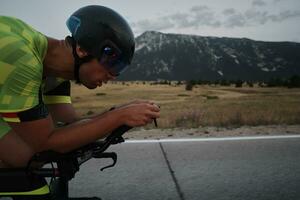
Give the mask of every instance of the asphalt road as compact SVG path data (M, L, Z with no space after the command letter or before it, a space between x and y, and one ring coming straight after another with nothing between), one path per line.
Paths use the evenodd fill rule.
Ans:
M83 165L80 171L70 184L70 192L74 197L81 196L98 196L105 200L134 200L138 199L147 200L238 200L300 200L300 138L294 138L268 138L220 139L209 141L157 141L125 143L113 146L108 151L117 151L119 159L116 166L101 172L100 168L111 163L106 160L92 160Z

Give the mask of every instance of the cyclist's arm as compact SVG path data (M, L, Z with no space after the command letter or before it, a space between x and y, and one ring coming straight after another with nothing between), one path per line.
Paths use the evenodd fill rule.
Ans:
M58 104L53 104L47 105L49 112L51 115L52 119L56 122L61 122L69 124L74 122L80 120L80 119L75 110L72 104L64 103L60 103Z
M151 123L153 119L159 117L159 107L145 103L143 104L134 104L110 111L100 115L92 119L83 121L79 123L74 123L62 128L55 129L53 123L51 116L49 115L45 118L37 120L18 123L9 122L9 124L16 133L36 152L47 150L53 150L59 152L67 152L80 147L96 140L104 137L120 126L125 124L132 127L141 126Z
M60 152L67 152L89 143L98 139L104 137L119 126L123 124L122 115L119 110L115 110L90 120L79 123L75 123L62 128L55 129L53 123L51 116L49 114L46 118L33 121L17 123L10 122L9 124L16 133L29 145L33 148L35 152L38 152L46 150L52 150Z
M46 105L51 115L54 122L59 122L66 123L68 124L79 120L79 118L71 102L71 96L70 92L71 86L70 81L66 81L58 82L58 80L54 78L49 78L47 79L46 80L45 87L47 91L43 94L43 98ZM54 88L53 85L57 85ZM46 88L51 88L50 90Z

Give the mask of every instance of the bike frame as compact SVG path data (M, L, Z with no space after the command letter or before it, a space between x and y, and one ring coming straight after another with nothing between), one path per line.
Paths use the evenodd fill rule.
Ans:
M15 200L23 200L28 199L33 200L37 200L84 199L100 199L95 197L91 198L69 198L69 189L68 185L70 181L80 169L80 165L92 158L110 158L113 160L113 164L102 168L101 171L107 168L112 167L117 163L117 154L114 152L105 152L110 145L116 144L124 142L122 135L132 128L128 126L124 125L115 130L103 141L94 142L71 152L63 154L52 151L48 151L36 154L28 164L27 168L15 169L0 169L0 197L3 196L11 197ZM26 185L22 187L11 186L7 186L7 182L14 182L14 178L17 183L21 176L21 174L25 182L28 181L27 185L33 185L36 180L38 189L23 192ZM45 164L56 163L56 167L36 169L31 167L34 162L40 162ZM53 179L55 179L48 184L45 180L46 177ZM1 188L6 188L6 191L1 190Z

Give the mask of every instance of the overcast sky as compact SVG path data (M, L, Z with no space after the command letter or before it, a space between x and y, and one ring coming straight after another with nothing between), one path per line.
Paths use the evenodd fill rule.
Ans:
M60 39L65 37L68 33L65 22L69 15L82 6L93 4L105 5L115 10L124 16L129 22L133 29L136 37L147 30L153 30L168 33L180 33L206 36L229 37L245 37L256 40L275 41L293 41L300 42L300 0L146 0L61 0L0 0L0 15L5 15L14 16L22 19L46 35Z

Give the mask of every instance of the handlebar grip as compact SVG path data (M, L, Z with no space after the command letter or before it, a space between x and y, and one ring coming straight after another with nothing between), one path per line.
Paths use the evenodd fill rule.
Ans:
M110 139L115 138L121 136L126 132L131 129L132 129L132 127L125 125L123 125L119 127L112 132L106 139L107 140L112 140Z
M97 152L103 152L112 144L114 144L124 141L124 139L122 137L123 134L132 128L132 127L125 125L123 125L121 126L116 129L106 138L104 143L102 147L98 149L97 148Z

